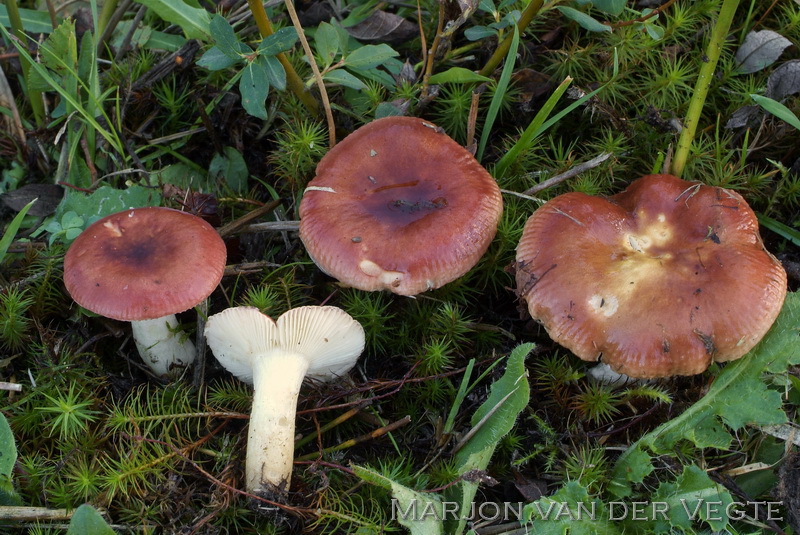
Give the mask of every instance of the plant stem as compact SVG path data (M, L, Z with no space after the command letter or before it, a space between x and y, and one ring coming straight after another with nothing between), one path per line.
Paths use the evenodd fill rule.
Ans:
M506 55L511 45L513 37L513 32L509 32L505 39L499 45L491 57L483 68L479 73L484 76L490 76L494 71L502 60ZM522 35L524 31L542 7L544 0L532 0L522 13L516 27L519 31L519 35Z
M724 0L719 13L718 18L714 26L697 80L684 123L684 127L681 133L673 160L671 172L680 178L686 165L696 131L717 63L719 59L724 41L730 28L739 0Z
M17 0L7 0L6 6L12 32L21 42L25 47L28 40L24 32L20 14L18 8ZM42 93L38 91L26 90L28 98L37 126L42 126L44 122L44 106L42 98ZM27 82L29 78L30 62L28 58L20 54L19 60L22 71L23 84L27 89Z
M316 114L319 110L319 105L317 101L306 88L302 80L299 76L289 60L284 53L280 53L275 56L283 66L286 73L287 85L290 89L312 113ZM249 7L262 37L267 37L275 32L267 15L262 2L259 0L248 0Z

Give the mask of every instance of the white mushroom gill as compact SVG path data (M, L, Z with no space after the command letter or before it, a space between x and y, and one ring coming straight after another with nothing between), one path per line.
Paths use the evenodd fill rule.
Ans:
M288 489L292 473L296 406L302 382L307 375L325 381L342 376L350 370L363 350L365 341L364 332L360 324L339 308L327 306L323 307L308 306L290 310L275 321L252 307L234 307L209 317L205 331L209 346L222 365L240 379L254 385L253 403L248 435L246 466L246 487L249 492L273 496L282 494Z

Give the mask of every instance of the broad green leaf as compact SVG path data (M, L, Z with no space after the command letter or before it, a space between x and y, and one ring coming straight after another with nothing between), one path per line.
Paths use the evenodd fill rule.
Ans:
M432 75L429 79L429 84L458 83L466 83L491 82L490 78L483 76L468 69L460 67L451 67L451 68L443 72Z
M277 58L273 56L259 56L256 60L263 68L268 80L269 85L280 91L286 90L286 73L283 66Z
M473 26L468 28L464 30L464 35L468 40L473 41L477 41L484 38L494 36L498 34L497 30L494 29L487 26Z
M0 412L0 506L14 504L18 501L14 491L12 479L13 470L17 457L17 451L15 441L9 425L4 415Z
M209 29L216 46L223 54L231 59L236 60L241 59L241 43L235 33L234 29L227 20L219 14L215 14L211 19L209 25Z
M787 107L781 103L770 98L761 95L751 94L751 98L760 106L768 112L777 117L796 129L800 130L800 119Z
M232 66L236 64L238 60L234 59L222 52L221 48L214 46L207 50L197 62L198 65L209 70L214 71L221 70Z
M71 519L67 533L67 535L115 535L114 531L94 508L86 503L77 508Z
M28 34L49 34L53 29L50 17L46 11L40 10L35 10L19 8L20 17L22 21L23 30ZM0 25L10 28L11 26L6 7L4 4L0 4ZM57 19L59 25L63 19Z
M57 79L59 84L73 97L77 99L77 81L76 77L78 56L74 22L68 18L58 26L40 46L41 56L41 64L49 70ZM31 70L29 74L28 83L30 89L36 91L48 91L52 89L47 80L36 70Z
M266 71L260 63L254 61L249 63L244 67L239 86L243 107L250 115L262 119L267 119L267 114L265 105L265 101L269 91L269 83Z
M183 0L135 0L139 3L146 6L167 22L176 25L181 28L188 38L198 39L207 43L210 38L210 27L211 17L208 11L201 8L191 6Z
M215 154L209 166L209 174L211 179L215 181L225 181L232 190L240 194L244 193L247 188L248 169L245 161L241 153L232 147L226 146L223 150L223 154Z
M790 366L800 363L800 352L796 350L800 345L800 293L790 292L776 321L765 337L751 352L734 362L727 364L712 384L705 396L681 414L642 437L618 458L608 490L618 496L630 495L632 483L641 483L647 471L638 469L647 464L643 456L668 454L679 441L688 440L699 447L725 448L732 439L722 422L737 430L746 424L766 425L786 422L786 416L781 407L781 398L767 389L761 379L763 372L782 373Z
M316 53L320 60L323 68L331 65L339 51L339 35L335 27L326 22L322 22L318 27L314 36L314 40Z
M523 522L527 533L534 535L562 535L566 533L573 535L617 535L623 532L609 520L610 506L590 497L588 490L575 481L571 481L551 496L542 498L526 505L523 510Z
M363 90L367 88L366 84L352 74L342 69L335 69L326 73L323 79L328 82L341 85L347 87L358 90Z
M296 30L292 27L286 27L279 30L273 34L263 39L257 48L257 52L261 55L273 56L292 48L296 42L298 38Z
M627 0L591 0L593 7L607 14L615 16L619 15L623 12Z
M355 475L367 482L381 487L391 491L393 498L393 516L399 523L409 529L412 535L440 535L444 533L442 521L445 517L442 501L436 493L421 493L400 484L372 470L357 466L353 467Z
M357 69L368 69L376 67L382 64L389 59L398 56L399 53L386 44L381 44L377 45L365 45L353 51L344 59L344 63L348 66Z
M492 384L488 398L476 411L471 418L471 423L474 433L468 441L456 454L454 458L455 465L460 476L472 471L483 471L487 468L498 442L513 428L517 418L528 404L530 393L525 364L525 358L535 346L531 342L518 345L509 355L504 374ZM466 511L474 499L478 489L478 483L470 480L464 480L444 491L447 501L459 503L461 511ZM448 523L448 533L461 533L466 523L464 514L456 526Z
M130 208L153 206L158 206L161 200L161 196L158 190L135 185L123 190L113 188L109 186L102 186L89 195L67 188L64 198L59 205L53 218L60 220L68 212L72 211L76 213L85 215L85 220L87 226L97 220L108 215Z
M684 466L684 472L673 482L666 482L661 484L652 498L653 502L665 504L664 511L669 520L665 521L662 515L656 515L656 522L655 531L664 533L674 532L675 527L690 533L702 521L707 522L714 532L724 530L728 525L729 521L725 512L727 506L733 502L731 495L724 487L712 481L704 471L694 465Z
M573 8L562 6L556 6L557 9L566 17L574 21L586 30L594 32L611 32L612 30L611 26L604 24L587 14Z

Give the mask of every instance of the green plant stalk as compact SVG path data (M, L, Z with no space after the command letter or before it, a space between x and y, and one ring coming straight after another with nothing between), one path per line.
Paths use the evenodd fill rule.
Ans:
M491 75L506 55L512 43L514 33L510 32L499 45L491 57L478 73L484 76L491 76ZM521 35L542 7L544 0L532 0L522 13L516 26L520 35Z
M303 81L299 76L289 60L284 53L280 53L275 56L285 69L287 86L313 114L319 113L319 104L312 94L307 90ZM248 0L249 7L262 37L267 37L274 33L272 25L260 0Z
M99 52L99 47L102 46L102 38L107 27L116 9L119 0L106 0L98 17L97 21L95 34L96 34L98 40L96 44L98 48L98 54ZM96 9L96 5L93 5L94 9Z
M25 36L21 18L18 7L17 0L7 0L6 3L7 12L13 34L23 43L27 42L27 37ZM37 91L27 91L29 101L37 126L42 126L44 123L44 105L41 92ZM20 56L19 59L25 86L27 87L31 62L29 58Z
M714 26L697 80L684 123L684 127L681 133L673 160L671 170L674 175L680 177L684 171L704 105L722 49L723 44L731 25L739 0L724 0L719 13L717 21Z

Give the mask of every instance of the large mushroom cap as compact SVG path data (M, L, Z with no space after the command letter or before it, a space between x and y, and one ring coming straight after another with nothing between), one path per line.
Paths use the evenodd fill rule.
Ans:
M76 302L85 308L109 318L127 321L152 319L184 311L196 305L212 293L222 278L226 260L226 246L212 226L196 216L167 208L149 207L125 210L100 219L82 232L69 248L64 261L64 279L67 290Z
M310 255L322 270L346 284L367 291L386 289L401 295L412 295L442 286L469 271L485 252L494 236L502 210L502 198L496 182L471 154L435 126L421 119L406 117L391 117L374 121L356 130L323 157L300 205L300 236Z
M632 183L625 191L606 199L577 193L562 194L541 207L530 217L517 250L517 284L519 296L527 302L531 316L542 323L551 337L584 360L595 361L601 359L616 371L633 377L648 378L701 373L714 361L729 361L745 355L763 336L777 317L786 293L786 274L779 262L764 249L755 215L741 196L730 190L687 182L669 175L648 175Z

